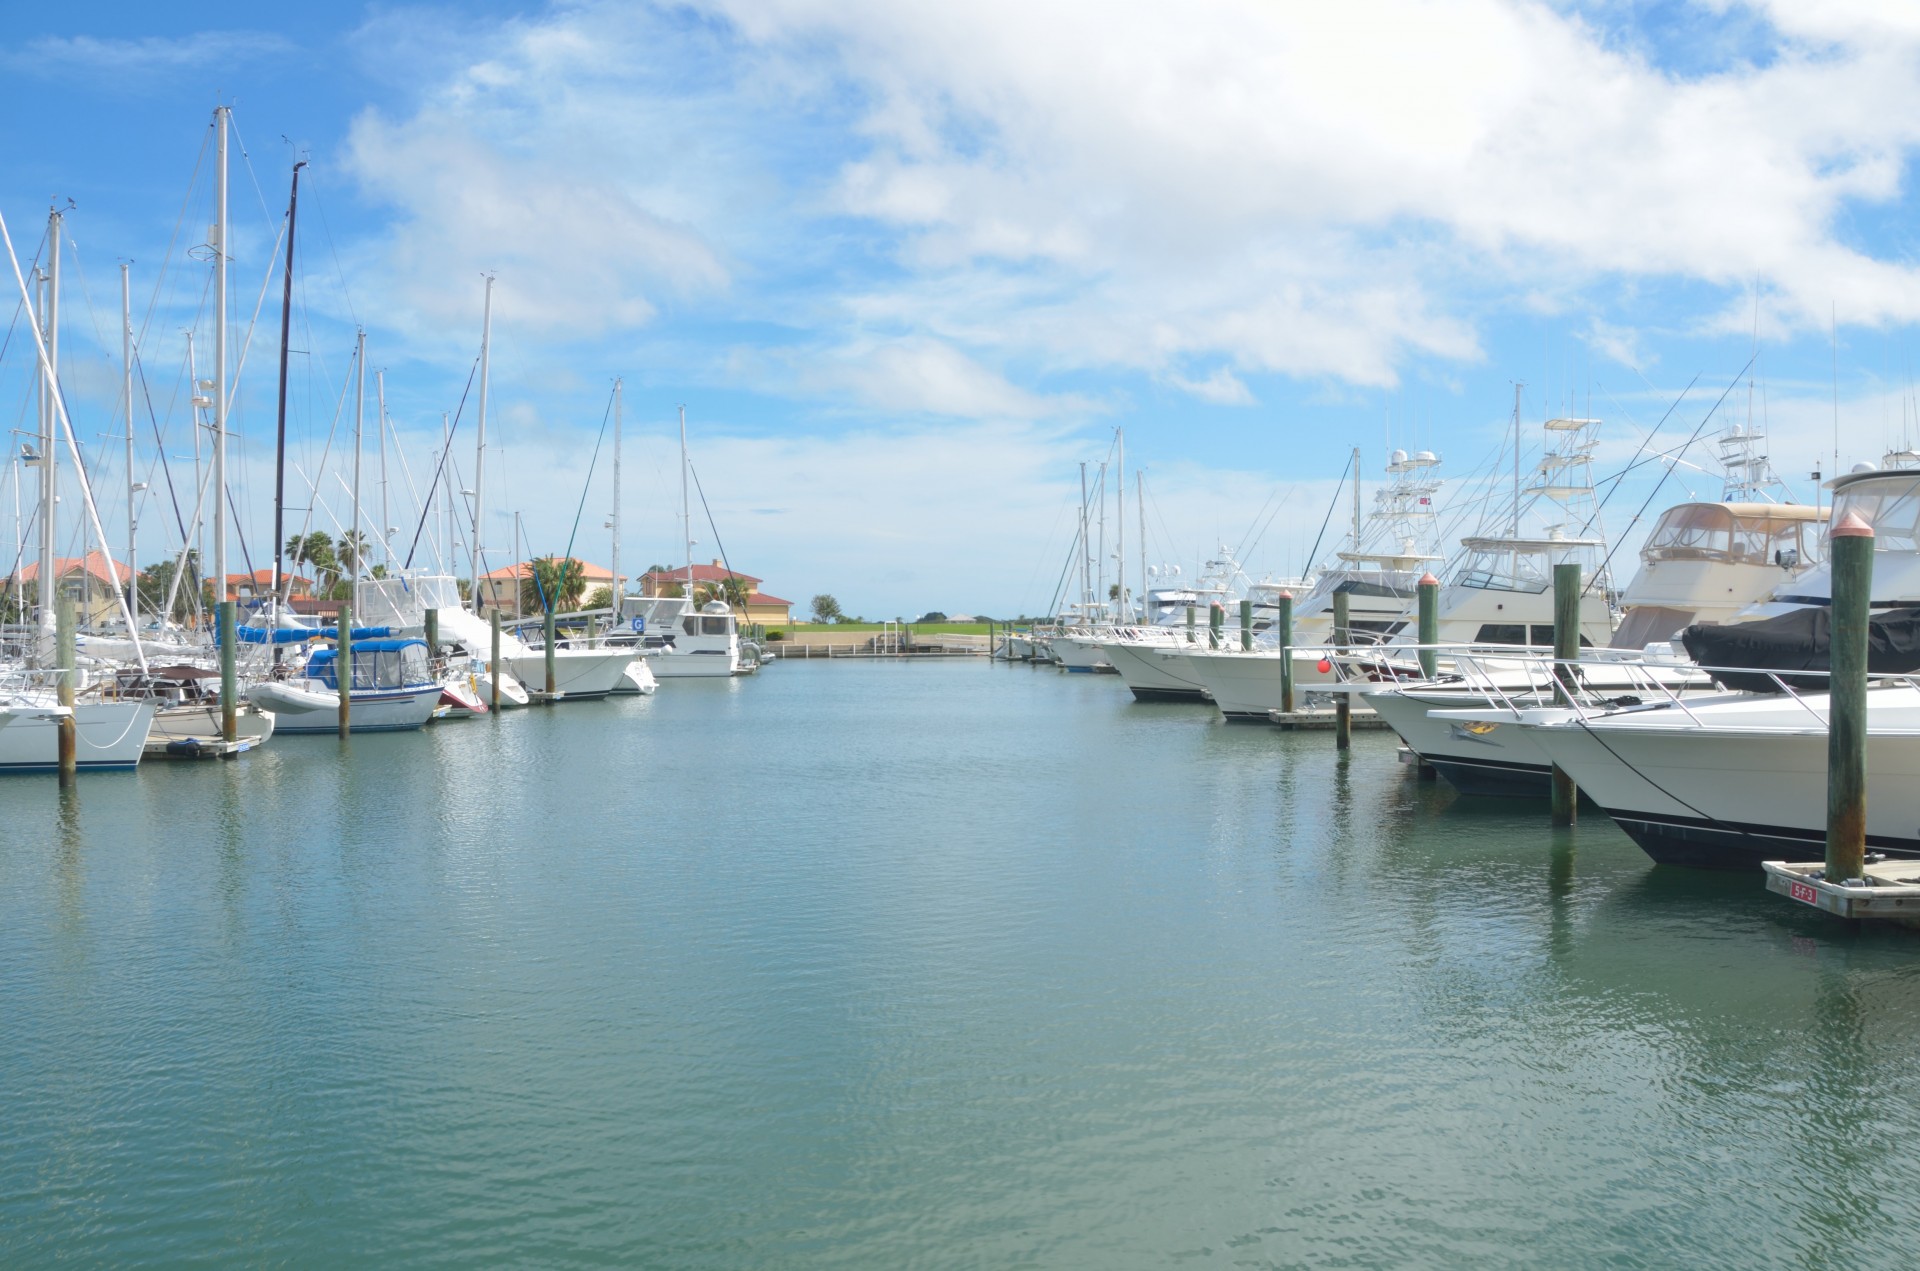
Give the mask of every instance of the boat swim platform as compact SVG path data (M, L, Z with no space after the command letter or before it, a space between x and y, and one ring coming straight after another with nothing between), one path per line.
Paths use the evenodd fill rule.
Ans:
M1890 921L1920 927L1920 860L1909 858L1871 860L1871 855L1860 879L1827 880L1824 861L1801 863L1763 861L1767 890L1845 919Z
M1293 731L1331 730L1336 727L1337 711L1329 706L1289 712L1276 709L1267 712L1269 722L1280 729ZM1349 723L1350 730L1385 730L1391 726L1372 709L1360 707L1351 709Z

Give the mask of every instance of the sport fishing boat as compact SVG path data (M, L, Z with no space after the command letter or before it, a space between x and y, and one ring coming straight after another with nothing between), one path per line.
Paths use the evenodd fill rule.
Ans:
M1623 660L1654 665L1661 683L1675 690L1709 690L1712 684L1671 641L1686 625L1726 623L1748 606L1816 566L1825 511L1804 505L1743 503L1683 503L1665 512L1640 553L1642 565L1622 598L1623 616L1607 651L1581 670L1587 685L1595 694L1636 692L1638 676L1619 670ZM1442 626L1441 643L1465 643L1473 664L1434 681L1402 676L1400 682L1360 686L1362 700L1393 727L1412 751L1465 794L1543 797L1548 793L1550 762L1523 729L1498 726L1496 721L1430 716L1428 712L1468 710L1522 700L1535 709L1552 705L1549 667L1501 658L1498 644L1552 645L1551 622L1524 640L1499 637L1519 634L1484 627L1465 639ZM1583 644L1590 643L1591 616L1583 610ZM1378 676L1377 662L1362 673Z
M1294 608L1292 666L1295 686L1337 682L1330 669L1319 668L1332 637L1335 595L1347 596L1350 629L1360 641L1383 642L1403 627L1420 577L1443 559L1428 549L1436 533L1435 495L1442 483L1433 473L1442 461L1430 451L1392 451L1387 465L1388 483L1375 492L1375 508L1363 522L1358 453L1351 458L1353 510L1348 547L1339 551ZM1283 700L1276 631L1257 638L1254 649L1180 650L1160 668L1175 678L1200 684L1226 718L1266 722Z

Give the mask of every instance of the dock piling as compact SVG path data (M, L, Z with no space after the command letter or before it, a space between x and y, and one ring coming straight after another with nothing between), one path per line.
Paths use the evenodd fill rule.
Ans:
M1350 599L1345 591L1336 590L1333 596L1333 636L1336 655L1347 653L1350 638ZM1337 751L1348 751L1351 745L1351 700L1349 694L1340 693L1336 695L1335 716L1335 742Z
M1853 512L1831 531L1830 554L1832 585L1826 859L1825 879L1837 882L1862 878L1865 870L1866 778L1865 768L1868 625L1875 539L1873 528Z
M550 603L544 615L544 635L545 691L550 702L557 691L555 657L555 649L557 638L555 615Z
M1186 622L1186 640L1189 645L1196 643L1195 624L1196 626L1195 607L1189 603L1185 608Z
M501 644L501 619L500 612L496 606L491 612L490 702L490 709L496 722L500 706Z
M1224 615L1224 608L1216 601L1209 604L1209 650L1218 651L1221 645Z
M425 611L424 625L426 642L428 646L430 662L437 662L439 655L439 624L437 608L430 608Z
M1253 646L1252 617L1252 600L1243 598L1239 603L1239 610L1241 645L1242 651L1250 651Z
M1556 695L1563 705L1571 705L1576 684L1574 662L1579 656L1582 569L1578 562L1555 564L1553 572L1554 596L1554 676L1557 684ZM1551 820L1554 825L1571 825L1576 822L1578 791L1572 777L1555 765L1551 772Z
M57 722L57 761L59 781L62 786L72 784L77 776L77 736L74 716L76 667L74 602L70 595L59 594L56 606L56 628L57 702L64 710Z
M1418 642L1422 646L1418 656L1423 678L1431 680L1437 676L1437 654L1433 647L1438 643L1438 579L1429 571L1420 579L1417 587L1418 605Z
M1277 598L1277 631L1281 682L1282 712L1291 715L1295 711L1292 660L1293 607L1294 599L1290 591L1282 590Z
M352 602L342 602L338 620L335 670L339 704L338 735L343 740L349 738L351 729L350 717L353 670L352 639Z
M237 643L236 602L223 600L217 607L218 634L220 643L220 697L223 739L228 742L237 741L237 675L236 671Z

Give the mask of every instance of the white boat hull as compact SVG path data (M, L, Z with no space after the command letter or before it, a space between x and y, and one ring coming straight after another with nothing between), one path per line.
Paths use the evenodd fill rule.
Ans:
M76 766L83 771L130 770L137 766L147 743L155 710L153 702L80 702L73 709L76 731ZM24 705L0 709L0 773L55 772L58 767L58 725L48 708Z
M608 648L598 649L556 648L554 652L555 689L566 700L589 700L608 696L623 681L626 668L636 655L632 648ZM544 653L537 650L525 656L502 656L506 669L523 684L536 691L544 691L546 686L546 662Z
M406 731L421 728L431 719L440 702L443 686L436 684L414 688L355 692L350 703L349 720L352 732ZM275 730L284 734L338 733L339 727L339 699L332 690L319 690L302 685L271 682L255 686L249 693L249 701L276 715Z
M676 678L725 678L736 674L739 669L734 658L723 651L678 653L649 651L645 656L646 664L657 680Z

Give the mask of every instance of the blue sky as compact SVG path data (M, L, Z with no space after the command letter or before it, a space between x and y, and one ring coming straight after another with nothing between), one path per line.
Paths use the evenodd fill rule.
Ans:
M611 456L591 460L615 375L626 380L624 567L680 561L675 407L687 406L695 462L729 560L792 600L827 591L866 616L1043 608L1058 574L1082 462L1103 459L1116 426L1147 473L1153 558L1191 563L1224 541L1257 572L1298 572L1352 445L1371 479L1391 443L1441 452L1460 496L1505 429L1518 380L1528 422L1571 410L1608 420L1604 455L1618 467L1697 375L1658 443L1679 445L1751 360L1718 422L1763 421L1778 468L1810 500L1809 469L1832 464L1836 397L1843 465L1915 436L1914 329L1920 310L1910 165L1920 138L1920 20L1871 3L1502 3L907 5L857 0L705 0L687 5L95 6L17 11L0 64L0 206L19 250L33 253L50 199L69 200L64 380L102 484L125 483L118 456L118 261L131 258L143 373L139 466L192 452L178 392L187 327L209 341L204 264L181 251L204 237L211 192L201 152L216 103L235 108L233 318L241 332L260 298L295 156L311 161L302 185L291 446L321 529L346 522L340 438L320 471L358 324L385 379L393 437L416 475L432 465L441 412L456 408L478 347L483 273L497 276L485 546L492 561L566 548L605 561ZM252 555L268 546L275 292L236 393L236 498ZM1645 469L1609 504L1610 530L1632 540L1631 508L1719 490L1712 473ZM0 357L0 408L29 428L29 362L17 337ZM394 460L387 493L402 555L418 511ZM142 508L142 565L166 551L167 507ZM1285 506L1258 543L1248 539L1257 510L1281 490Z

